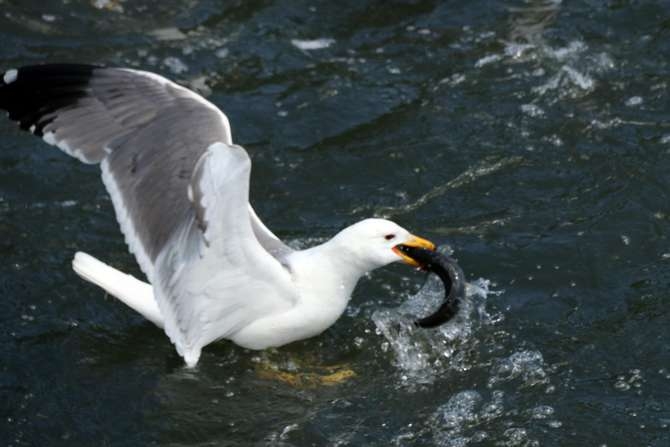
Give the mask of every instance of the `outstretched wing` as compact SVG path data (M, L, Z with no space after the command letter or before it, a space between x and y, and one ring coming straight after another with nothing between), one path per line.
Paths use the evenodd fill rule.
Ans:
M156 259L168 242L195 213L187 197L187 189L196 163L210 145L216 142L232 144L231 132L227 118L219 109L195 93L152 73L122 68L108 68L86 65L63 64L25 67L6 71L0 80L0 108L8 111L11 119L19 122L22 129L28 130L85 163L101 163L103 180L111 196L119 223L128 245L148 279L153 283ZM290 250L267 229L250 209L252 230L270 253L281 255Z
M233 146L218 141L208 148L196 165L189 190L189 196L195 212L157 258L154 292L165 321L166 332L188 364L193 365L197 362L202 347L220 338L229 338L254 320L291 309L298 299L289 272L261 246L256 237L248 211L249 176L251 163L245 150L239 146Z

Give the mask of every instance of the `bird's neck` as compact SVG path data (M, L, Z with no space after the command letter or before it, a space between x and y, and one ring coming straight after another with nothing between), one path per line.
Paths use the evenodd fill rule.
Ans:
M329 301L334 304L346 306L359 279L366 273L373 269L358 260L333 239L323 244L304 250L292 253L287 259L294 281L298 287L303 298L324 304Z

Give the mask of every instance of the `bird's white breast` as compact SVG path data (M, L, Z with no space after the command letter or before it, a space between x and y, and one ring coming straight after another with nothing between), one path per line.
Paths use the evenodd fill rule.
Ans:
M357 281L363 273L351 268L323 248L319 247L315 249L292 253L286 261L299 299L295 306L284 312L266 316L255 321L240 330L231 338L236 344L251 349L262 349L279 346L318 335L333 325L345 310Z

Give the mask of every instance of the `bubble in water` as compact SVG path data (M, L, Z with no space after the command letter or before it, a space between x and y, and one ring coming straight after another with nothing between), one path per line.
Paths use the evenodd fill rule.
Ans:
M633 369L629 371L629 376L623 375L618 375L613 385L614 388L620 391L627 391L633 388L641 388L644 381L642 374L640 369Z
M521 428L510 428L504 432L505 437L507 437L509 442L502 444L508 446L519 445L523 441L527 440L527 433L525 429Z
M475 391L467 390L454 395L447 403L438 409L442 414L442 423L449 428L457 428L462 426L466 423L472 423L477 421L478 417L475 410L482 401L481 395Z
M530 440L526 429L517 427L506 429L503 435L507 439L499 444L506 447L527 446L534 446L539 445L536 441Z
M615 382L614 384L614 388L620 391L626 391L630 389L630 386L623 376L619 376Z
M530 412L531 418L536 419L545 419L554 414L554 408L550 406L546 405L542 405L532 409Z
M481 418L484 420L492 420L497 418L503 415L504 407L503 401L504 397L504 392L499 390L493 391L491 401L487 404L483 406L481 414Z
M498 383L511 381L520 378L523 386L531 386L548 383L547 374L543 368L544 364L543 358L541 352L527 350L514 353L507 358L498 361L492 370L492 375L489 379L488 386L492 387Z
M438 408L433 417L431 425L435 432L436 444L443 446L456 447L465 446L469 444L470 438L464 435L464 430L470 426L476 425L479 420L479 415L477 409L481 406L482 398L480 394L472 390L466 390L453 395L446 403ZM479 430L476 437L483 440L488 436Z

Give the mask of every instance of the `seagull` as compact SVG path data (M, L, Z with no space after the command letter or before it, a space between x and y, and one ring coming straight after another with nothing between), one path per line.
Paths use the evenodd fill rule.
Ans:
M199 95L159 75L141 70L78 64L46 64L6 70L0 80L0 107L24 129L86 164L100 164L103 182L111 198L115 213L129 250L135 257L148 283L130 276L81 251L75 254L72 267L79 276L103 289L164 330L189 368L197 365L203 346L224 338L244 348L262 350L319 335L336 322L345 310L357 282L365 273L399 260L417 268L417 262L403 252L404 246L435 250L435 245L388 220L369 217L342 230L326 242L304 250L292 250L265 226L249 203L251 161L245 149L233 143L229 121L220 109Z

